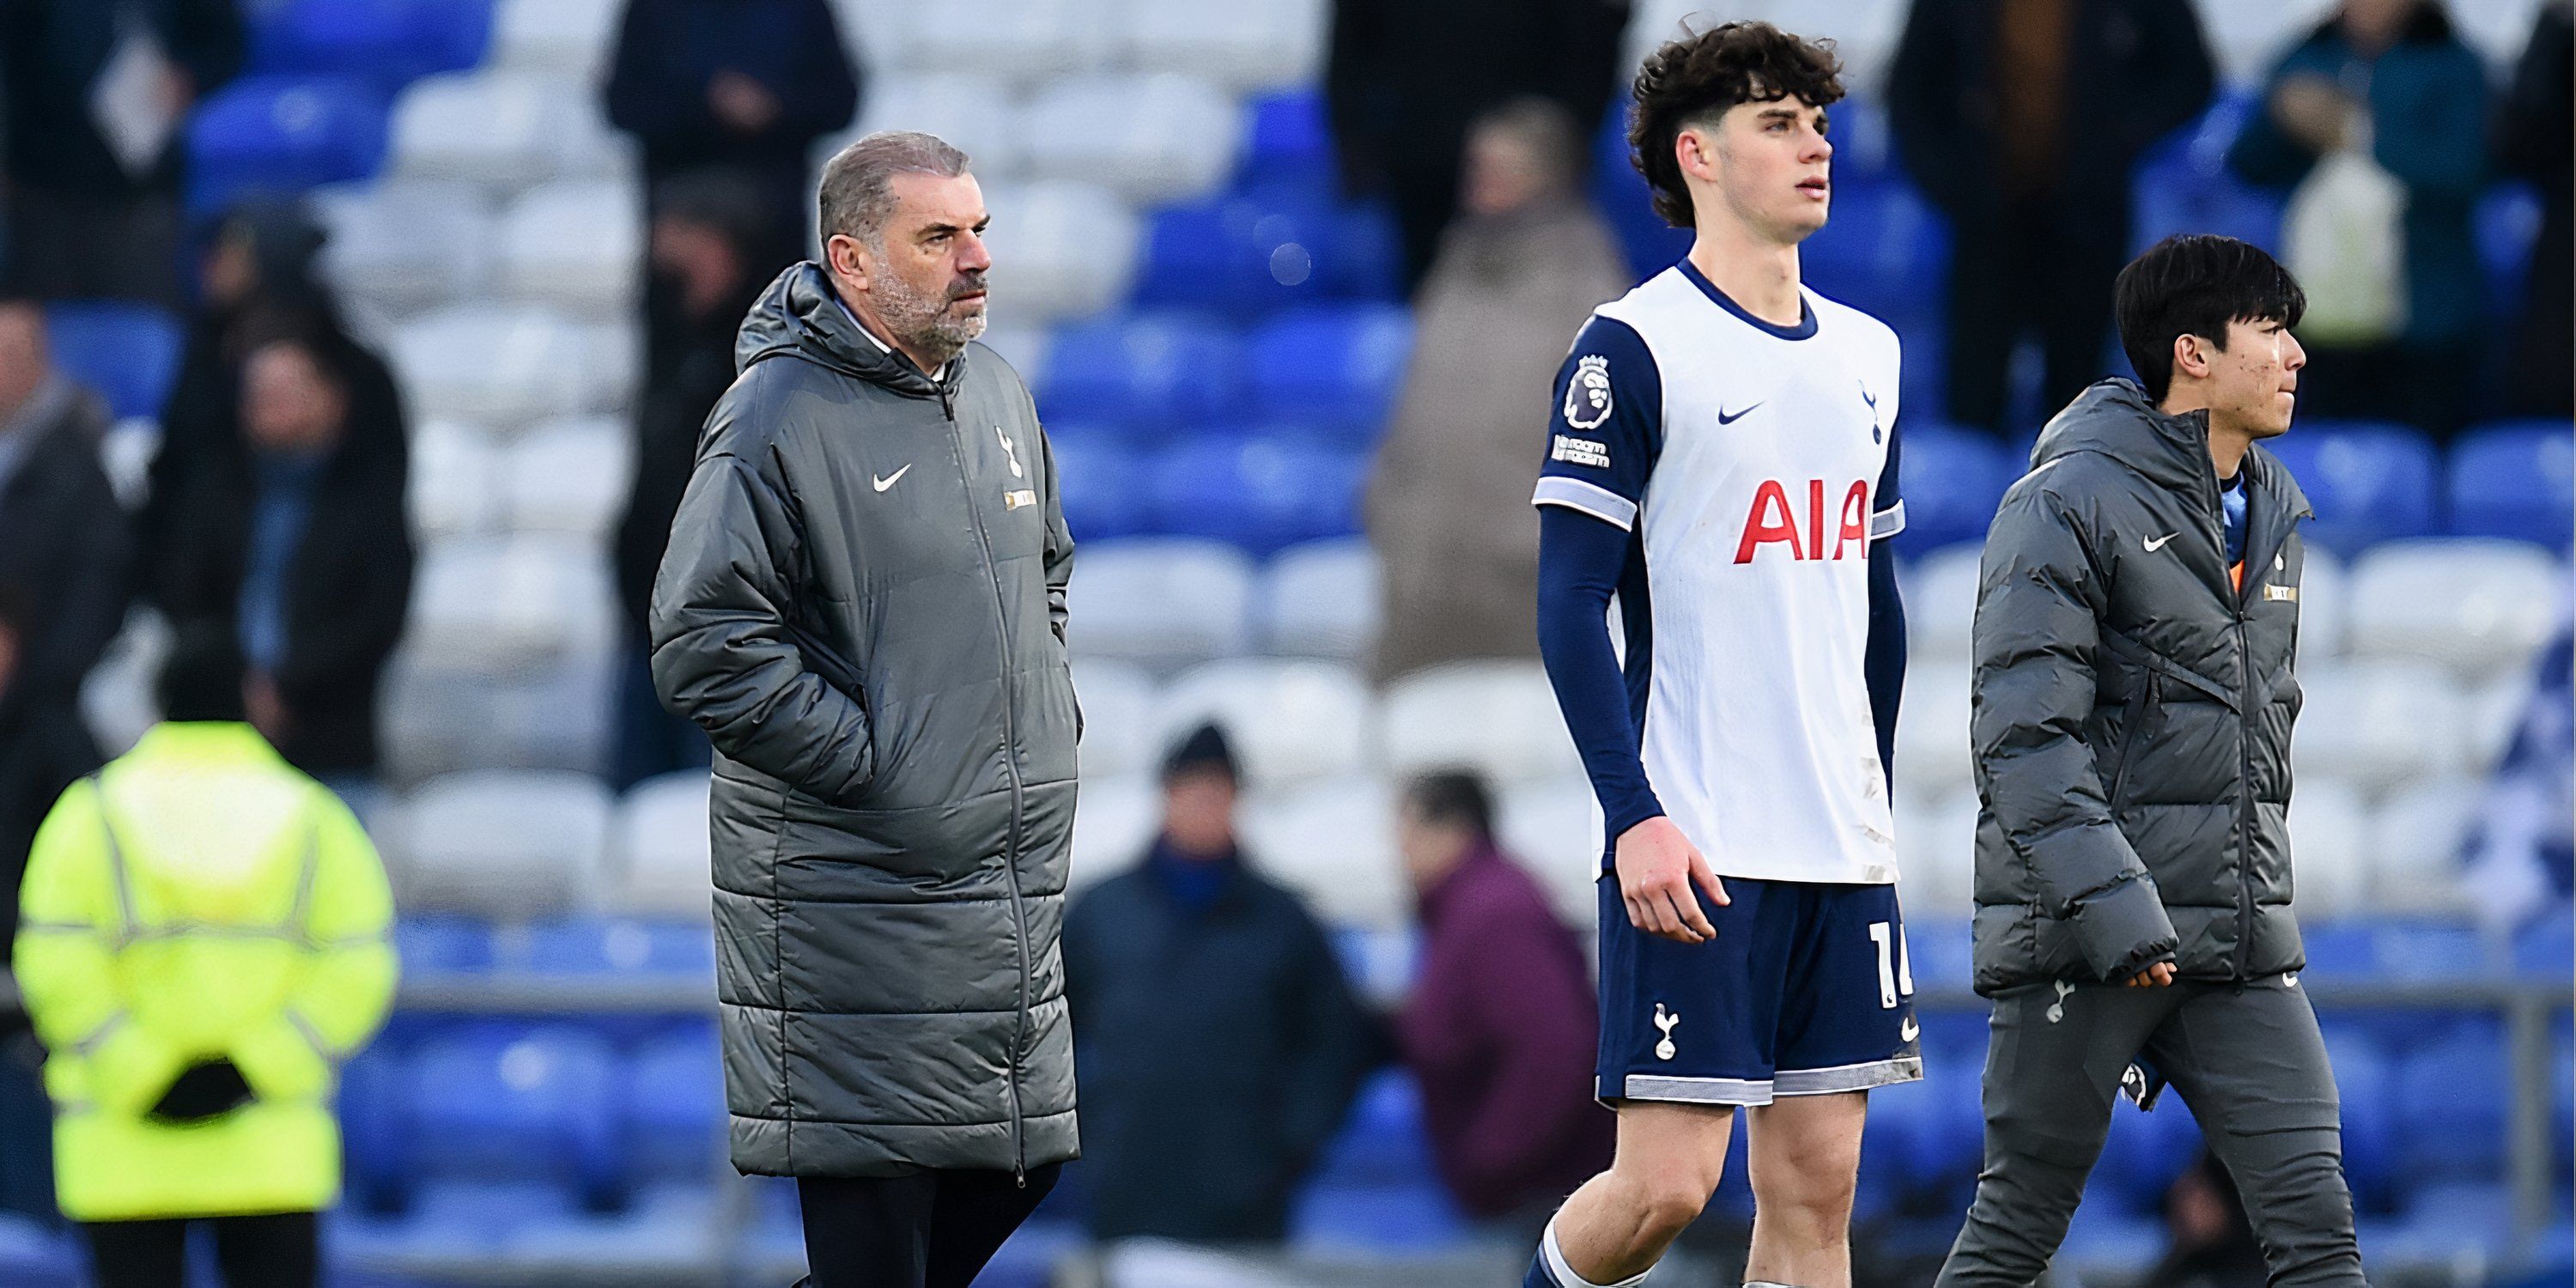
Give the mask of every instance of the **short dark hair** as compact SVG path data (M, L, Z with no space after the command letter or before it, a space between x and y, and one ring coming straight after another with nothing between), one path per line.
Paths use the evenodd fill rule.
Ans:
M2306 303L2303 291L2288 271L2261 248L2235 238L2193 233L2166 237L2122 269L2115 283L2115 316L2123 350L2147 395L2161 402L2173 379L2173 340L2184 334L2200 336L2223 352L2230 323L2240 321L2298 325Z
M1643 62L1632 84L1628 139L1633 163L1649 185L1654 211L1675 228L1695 224L1691 198L1675 155L1675 142L1682 129L1712 120L1737 104L1796 98L1814 107L1824 107L1844 97L1839 60L1831 40L1807 40L1764 21L1731 22L1663 44Z
M245 662L232 628L221 622L200 622L181 629L158 675L157 695L165 720L176 722L240 722L246 719L244 696Z
M1480 839L1490 839L1494 831L1494 810L1491 795L1481 775L1460 769L1428 772L1413 779L1406 789L1405 800L1418 819L1425 824L1464 828Z

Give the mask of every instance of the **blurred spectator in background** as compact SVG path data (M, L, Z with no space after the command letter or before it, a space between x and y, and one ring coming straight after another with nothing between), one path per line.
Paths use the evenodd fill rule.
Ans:
M2445 435L2466 420L2493 333L2484 310L2483 272L2473 236L2473 207L2489 176L2484 132L2462 123L2487 120L2487 89L2479 56L2457 36L2439 0L2345 0L2338 12L2292 49L2273 71L2226 160L2243 179L2290 194L2283 229L2283 261L2308 292L2309 307L2298 334L2310 358L2298 395L2303 416L2404 420Z
M1382 1039L1353 997L1322 928L1296 895L1251 870L1235 834L1238 766L1224 733L1211 724L1195 730L1169 754L1162 769L1165 814L1161 834L1138 867L1100 883L1076 899L1066 916L1062 943L1082 1102L1082 1174L1090 1199L1090 1230L1097 1239L1150 1236L1205 1243L1275 1242L1284 1238L1290 1201L1300 1180L1334 1133L1364 1076L1378 1061Z
M2112 309L2112 284L2131 244L2131 180L2136 161L2152 142L2194 118L2211 100L2214 72L2191 0L1914 0L1890 75L1887 110L1903 166L1926 196L1947 215L1952 234L1947 333L1948 412L1953 421L2001 432L2008 428L2012 356L2025 335L2037 339L2043 358L2038 414L2063 406L2102 373Z
M764 283L789 264L814 255L807 233L813 186L808 155L818 139L849 124L858 102L858 76L828 0L628 0L604 94L609 120L641 143L648 220L659 213L651 204L666 182L687 171L725 170L756 193L765 217L747 272Z
M243 669L229 631L204 625L182 635L160 680L163 719L130 752L66 793L47 818L29 866L15 968L26 1006L50 1051L46 1082L55 1099L56 1188L63 1213L84 1224L99 1288L176 1288L183 1283L187 1225L207 1217L224 1280L231 1287L300 1288L318 1282L317 1212L338 1201L342 1156L331 1105L337 1066L362 1046L388 1013L396 975L387 875L350 809L284 761L244 720Z
M2216 1157L2205 1150L2166 1190L2164 1215L2170 1239L2167 1255L2138 1282L2137 1288L2264 1288L2269 1279L2266 1264L2233 1179Z
M361 378L326 324L309 311L276 311L245 322L236 438L215 451L172 500L170 539L153 574L160 601L175 627L221 622L235 633L248 663L248 718L289 762L364 805L378 764L377 688L405 621L414 554L405 501L407 446L398 402L360 401Z
M42 310L26 300L0 300L0 931L12 926L21 869L38 825L63 790L102 761L79 707L81 683L121 626L129 565L129 534L98 455L107 416L96 398L51 365Z
M636 463L633 487L615 537L618 588L629 626L628 661L621 683L614 779L620 789L657 774L710 763L709 741L693 722L667 711L654 693L647 661L651 591L681 499L693 469L699 432L712 408L735 378L734 343L744 315L769 276L754 270L765 215L757 193L723 172L697 172L672 179L658 190L648 237L653 279L645 297L655 319L647 330L667 347L650 355L636 417Z
M232 0L11 0L0 4L0 60L7 181L9 286L41 298L115 296L178 305L187 113L234 74L243 59L243 31Z
M2536 185L2542 201L2542 217L2527 274L2521 322L2510 354L2503 409L2507 414L2566 417L2576 412L2576 378L2569 369L2576 350L2576 225L2570 210L2576 191L2576 125L2571 125L2570 101L2576 99L2576 16L2567 0L2556 0L2542 6L2503 105L2497 147L2499 167Z
M1398 221L1408 293L1430 272L1443 233L1459 206L1462 155L1472 124L1488 110L1521 96L1539 95L1563 107L1579 140L1588 141L1599 126L1617 80L1621 41L1629 19L1629 0L1335 0L1325 90L1348 195L1386 195ZM1585 155L1578 142L1573 166L1579 180Z
M1417 294L1415 342L1405 391L1374 468L1366 504L1367 527L1381 563L1382 630L1374 669L1381 682L1422 667L1468 657L1536 657L1537 518L1525 501L1537 474L1528 409L1544 405L1568 335L1597 305L1622 293L1630 277L1606 227L1580 193L1584 143L1570 114L1548 99L1522 98L1483 114L1468 137L1461 218L1444 234L1437 263Z
M372 432L402 436L404 423L398 388L387 363L356 339L341 316L330 289L319 277L318 257L327 235L301 201L251 199L227 212L200 263L198 301L191 315L178 370L160 414L161 440L149 471L147 495L137 519L142 567L162 568L169 559L176 513L194 481L211 472L219 473L241 456L240 378L253 334L283 316L299 317L347 380L351 424Z
M1617 1119L1592 1097L1598 1015L1587 952L1549 906L1539 884L1496 847L1493 802L1482 780L1470 773L1434 773L1413 781L1401 802L1398 834L1405 871L1419 902L1422 943L1417 974L1398 1021L1396 1039L1419 1084L1436 1166L1461 1207L1475 1216L1509 1222L1512 1245L1534 1241L1557 1203L1610 1163Z

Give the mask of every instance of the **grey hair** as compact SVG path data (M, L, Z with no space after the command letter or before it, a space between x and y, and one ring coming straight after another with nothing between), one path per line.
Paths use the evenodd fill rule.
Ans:
M867 135L842 148L825 164L818 189L818 226L823 238L847 234L881 251L884 224L893 207L891 178L898 173L923 173L951 179L968 173L969 163L966 154L932 134L908 131L879 131Z

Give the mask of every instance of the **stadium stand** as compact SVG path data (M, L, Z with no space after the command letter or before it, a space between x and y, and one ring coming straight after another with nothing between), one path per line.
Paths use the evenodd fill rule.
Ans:
M1340 199L1316 81L1325 25L1321 0L995 0L972 25L937 20L936 7L842 0L843 23L872 66L862 128L928 128L973 152L995 217L996 345L1029 375L1049 423L1081 556L1071 594L1074 665L1087 726L1072 875L1079 885L1123 867L1152 835L1162 740L1206 715L1231 724L1248 767L1247 847L1331 920L1401 949L1409 908L1389 836L1393 775L1473 763L1503 782L1504 834L1578 925L1592 916L1593 805L1542 675L1523 663L1443 669L1371 694L1357 671L1374 633L1376 565L1358 533L1357 496L1410 344L1384 211ZM616 0L291 0L258 11L254 69L195 117L197 210L254 190L313 190L332 231L328 272L398 364L416 424L411 505L425 543L411 630L386 699L394 799L374 820L406 910L397 938L413 982L572 978L701 982L709 969L703 774L652 779L615 801L600 784L614 615L601 543L624 491L638 237L627 158L587 88L613 35ZM2327 1015L2369 1256L2440 1264L2510 1252L2505 1031L2472 985L2568 979L2575 950L2564 906L2508 942L2463 918L2457 851L2477 790L2520 709L2529 657L2564 620L2571 522L2570 426L2523 420L2473 429L2446 456L2408 426L2306 423L2274 446L2312 496L2295 824L2313 980L2460 983L2454 1008ZM406 1015L344 1078L353 1199L333 1245L357 1263L687 1267L728 1256L714 1154L722 1118L713 1033L697 1018L617 1023ZM1868 92L1903 6L1876 4L1843 41L1863 93L1841 111L1837 220L1808 260L1814 285L1895 319L1907 336L1904 553L1915 659L1899 738L1897 786L1913 970L1925 989L1965 989L1973 827L1966 668L1979 540L2022 452L1939 421L1939 229L1891 165ZM1455 1247L1465 1234L1428 1168L1411 1085L1392 1074L1373 1084L1297 1210L1295 1245L1400 1258ZM1875 1098L1863 1203L1955 1213L1976 1170L1982 1026L1927 1015L1928 1085ZM2152 1213L2191 1142L2185 1109L2123 1113L2068 1259L2135 1268L2162 1246ZM2278 209L2226 179L2216 161L2249 103L2237 94L2154 153L2140 174L2139 238L2186 227L2277 241ZM176 360L178 326L155 311L81 302L52 310L61 362L130 418L155 415ZM1613 123L1601 136L1596 191L1641 270L1669 262L1677 243L1648 213ZM2289 6L2202 3L2212 42L2240 82L2290 33ZM54 1235L0 1218L0 1281L73 1283L78 1258ZM90 710L130 737L153 646L146 625L92 681ZM2565 1186L2572 1056L2562 1011L2550 1042L2558 1186ZM749 1205L756 1244L795 1246L774 1186ZM1685 4L1643 3L1637 31L1664 31ZM1043 1218L1023 1239L1040 1256L1065 1236ZM1769 5L1786 22L1823 3Z

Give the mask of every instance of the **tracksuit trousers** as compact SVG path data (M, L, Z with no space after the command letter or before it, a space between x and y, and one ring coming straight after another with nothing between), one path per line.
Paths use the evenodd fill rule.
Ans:
M965 1288L1058 1181L1061 1163L1029 1170L1024 1187L1009 1172L981 1170L932 1170L885 1178L802 1177L797 1180L809 1271L806 1288Z
M2125 1073L2142 1055L2185 1101L2240 1190L2274 1285L2364 1285L2349 1190L2342 1171L2339 1098L2314 1012L2291 974L2238 984L2180 982L2160 989L2046 982L2011 990L1994 1001L1988 1061L1984 1072L1985 1160L1969 1215L1936 1282L1937 1288L2032 1285L2058 1249L2103 1145Z

